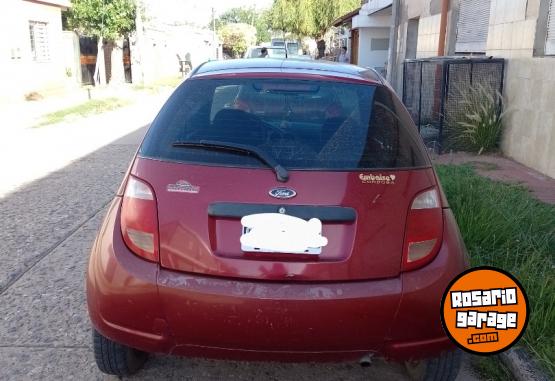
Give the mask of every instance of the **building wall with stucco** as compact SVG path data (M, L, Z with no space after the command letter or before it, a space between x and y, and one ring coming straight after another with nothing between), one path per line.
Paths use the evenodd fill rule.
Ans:
M555 55L546 54L545 45L550 0L491 0L486 48L482 55L505 59L504 95L507 101L506 105L509 111L505 120L505 127L502 139L502 150L505 155L514 159L551 177L555 176ZM433 57L437 55L437 46L439 39L441 0L400 0L397 24L397 35L396 58L394 65L395 74L392 82L398 93L402 92L403 63L405 59ZM446 50L447 55L456 55L457 25L461 0L451 0L447 19Z
M502 142L503 152L508 156L551 177L555 177L555 56L544 55L546 21L548 0L497 0L492 2L487 49L487 55L506 58L505 95L509 112L505 121L505 129Z
M63 89L68 83L75 84L75 71L74 36L72 32L63 32L61 12L69 5L69 1L45 1L39 2L23 0L3 0L3 12L0 12L0 74L1 85L0 90L0 99L21 99L26 94L32 92L46 93ZM31 25L39 25L41 29L40 41L34 41L31 32ZM36 54L35 49L40 49L41 54Z

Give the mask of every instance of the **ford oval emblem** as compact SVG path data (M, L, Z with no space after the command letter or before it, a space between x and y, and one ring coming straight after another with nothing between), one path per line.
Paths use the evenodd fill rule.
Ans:
M282 187L277 187L279 188L274 188L269 191L269 195L275 198L282 199L289 199L295 197L297 193L293 189Z

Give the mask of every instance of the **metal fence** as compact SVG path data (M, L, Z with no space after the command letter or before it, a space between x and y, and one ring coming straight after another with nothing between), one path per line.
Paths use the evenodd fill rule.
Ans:
M427 147L435 152L440 153L449 147L449 143L456 133L457 125L464 111L462 101L463 95L478 83L493 94L494 98L496 92L502 93L503 89L504 67L504 59L439 57L437 58L409 60L404 62L403 90L403 102L409 111L421 134Z

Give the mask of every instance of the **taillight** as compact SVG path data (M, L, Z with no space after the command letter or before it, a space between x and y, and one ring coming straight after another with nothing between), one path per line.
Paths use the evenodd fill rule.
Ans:
M434 259L438 252L442 242L443 224L443 214L437 189L433 188L417 195L413 200L407 217L405 235L402 269L405 271L413 270L423 266L430 262Z
M121 228L124 241L130 250L139 256L150 261L158 262L159 258L159 237L158 228L157 205L155 195L152 189L147 183L130 175L125 189L121 211Z

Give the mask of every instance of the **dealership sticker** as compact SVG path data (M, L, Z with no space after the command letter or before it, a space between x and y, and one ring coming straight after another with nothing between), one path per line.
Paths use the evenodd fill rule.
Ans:
M474 354L485 355L499 353L509 348L518 341L525 331L529 316L529 306L527 297L523 288L516 278L503 270L491 267L478 267L463 272L452 281L444 293L441 305L441 317L444 328L447 334L456 345L465 350Z
M167 187L167 192L188 193L196 194L200 192L200 187L198 186L193 185L188 182L184 180L180 180L173 184L168 184Z
M365 184L384 184L391 185L395 184L396 175L392 174L387 175L377 174L361 174L363 173L359 174L359 179Z

